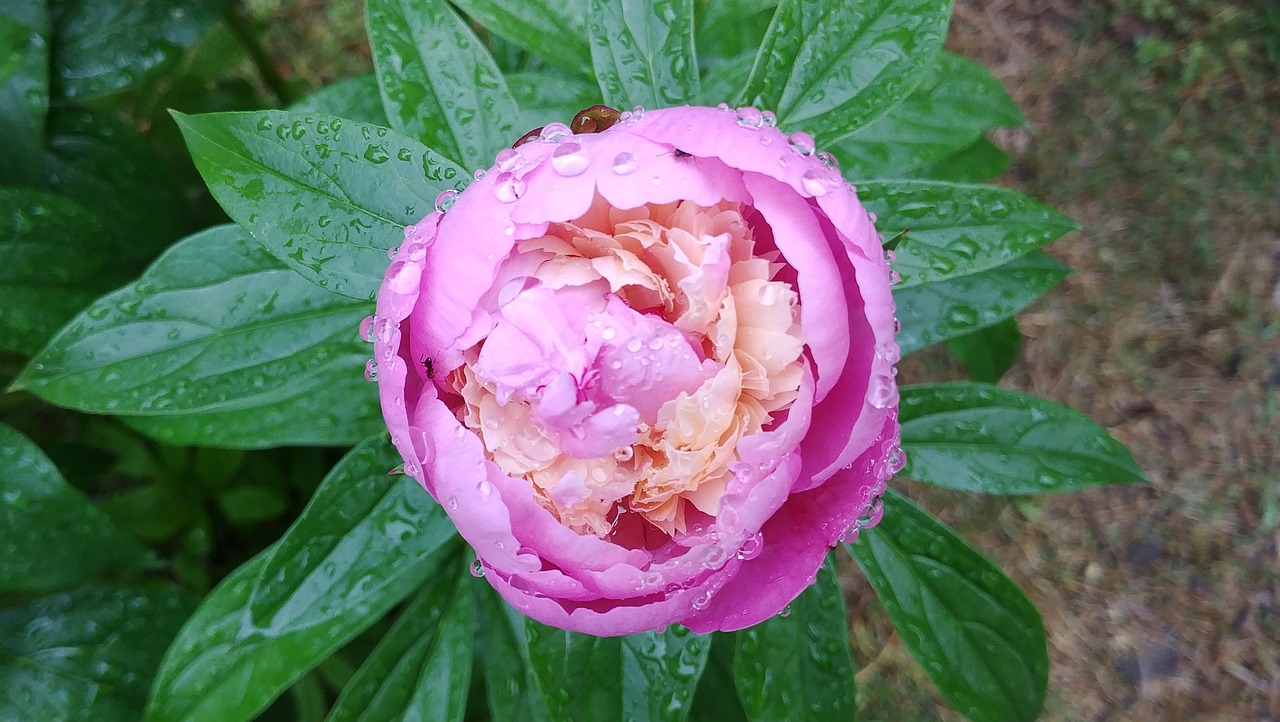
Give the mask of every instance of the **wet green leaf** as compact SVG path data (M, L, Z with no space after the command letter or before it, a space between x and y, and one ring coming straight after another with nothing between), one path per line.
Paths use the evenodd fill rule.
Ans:
M689 713L691 701L710 648L710 639L674 625L664 631L605 638L564 631L527 620L525 626L527 657L553 720L569 722L644 722L660 720L684 720Z
M0 423L0 550L0 592L41 591L72 585L112 570L143 568L152 562L151 554L122 531L81 492L66 482L59 471L39 447L11 427Z
M1030 722L1038 717L1044 699L1048 674L1047 640L1040 615L1024 593L1000 568L966 543L953 530L891 489L884 497L884 518L878 526L861 532L858 542L846 546L870 581L901 639L953 708L975 722Z
M131 87L171 65L217 21L227 0L55 0L55 53L53 59L57 91L66 98L81 100L98 97Z
M909 95L931 67L945 35L951 12L951 0L868 0L856 3L839 0L782 0L760 48L749 80L740 94L740 101L775 111L785 128L810 132L821 144L834 143L882 116Z
M663 108L689 103L699 95L698 67L693 42L693 0L653 0L649 3L630 0L591 0L588 23L592 62L605 104L622 110L638 105L653 108Z
M508 84L520 110L514 122L517 132L524 132L554 122L569 123L578 112L591 106L602 102L599 87L593 82L551 70L533 70L507 74Z
M834 559L829 555L818 574L817 582L808 588L779 615L753 627L739 631L734 659L734 680L748 719L755 721L786 720L795 722L852 719L856 714L856 689L853 667L848 646L848 623Z
M965 185L928 181L869 181L858 184L858 197L865 207L877 216L877 230L889 237L907 231L898 246L893 267L902 276L894 291L969 275L1012 261L1076 228L1072 220L1016 191L992 186Z
M455 5L486 29L560 68L575 74L581 74L589 67L590 51L586 38L587 0L525 0L515 3L492 0L453 0ZM515 83L509 78L514 89ZM544 90L555 90L549 87Z
M734 667L737 633L714 632L710 635L711 646L706 665L697 686L689 718L690 722L749 722L735 687Z
M986 138L982 136L973 144L950 155L931 166L910 171L906 175L934 180L961 183L983 183L1003 175L1010 165L1010 158L1006 153Z
M970 380L995 383L1014 365L1019 357L1022 335L1015 319L1008 319L987 328L949 339L946 345L964 365Z
M146 710L148 722L188 721L239 722L251 719L297 679L374 622L423 582L443 557L447 557L455 531L444 513L414 480L386 473L400 459L384 437L376 436L359 445L332 469L304 512L279 542L236 570L209 594L181 632L163 661Z
M841 161L845 175L857 182L863 178L905 178L911 171L931 166L975 142L989 128L1021 126L1025 120L997 79L985 68L976 62L944 51L939 56L927 79L889 113L840 142L834 149Z
M133 722L140 718L150 682L165 648L193 606L192 601L173 587L102 586L88 587L34 599L0 611L0 712L0 719L78 722Z
M470 588L475 583L467 573L460 554L454 554L448 563L443 563L421 591L406 606L390 629L343 690L327 720L331 722L382 722L386 720L433 722L461 722L466 710L476 630L476 613Z
M0 145L0 185L37 185L41 177L46 118L49 105L49 50L50 20L46 0L6 2L0 11L0 63L5 72L0 75L0 127L4 127L5 139Z
M322 113L381 126L389 126L390 124L383 106L379 87L374 72L341 80L312 92L292 105L289 109L294 111Z
M904 356L938 342L973 332L1011 318L1067 275L1070 269L1043 252L1033 251L1027 255L1000 266L967 275L951 277L947 280L894 289L894 296L902 329L897 339Z
M749 72L751 63L763 39L779 0L695 0L695 44L700 62L704 62L711 58L737 59L749 52L745 70ZM728 101L727 96L716 101Z
M268 251L308 279L333 292L357 299L372 299L389 263L386 250L402 240L404 226L413 224L433 210L433 200L446 188L461 189L471 177L461 168L413 140L382 127L321 114L284 111L265 111L250 113L224 113L190 116L175 114L197 166L213 194L230 217L246 228Z
M519 136L510 119L515 105L503 76L485 46L444 0L367 0L366 21L384 106L392 126L467 168L488 168L499 150L512 144Z
M291 444L351 444L382 426L375 390L362 377L370 346L358 337L359 320L371 310L367 303L327 293L289 270L234 226L220 226L192 236L173 247L137 281L93 303L69 324L34 358L14 384L56 404L87 412L127 416L129 424L167 442L246 448Z
M1143 481L1143 474L1128 451L1102 427L1077 412L1042 399L979 383L957 382L901 387L902 442L907 458L906 477L957 490L998 494L1025 494L1077 490L1107 483Z
M507 722L550 722L545 700L537 690L533 674L524 656L525 648L522 643L525 618L513 609L487 584L476 584L474 596L480 613L478 649L480 668L483 673L488 706L492 719Z

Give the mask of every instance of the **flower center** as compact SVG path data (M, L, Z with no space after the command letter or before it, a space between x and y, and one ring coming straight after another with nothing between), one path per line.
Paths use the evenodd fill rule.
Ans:
M575 222L550 225L545 235L519 242L485 301L489 318L477 325L486 333L465 352L466 362L446 380L463 401L458 411L462 422L480 436L491 459L507 474L529 480L538 501L570 529L603 537L628 537L639 545L654 528L672 538L709 526L732 474L739 439L763 430L794 400L802 372L798 297L790 283L774 278L783 265L772 262L777 253L757 255L750 209L728 201L709 208L685 202L618 210L598 197L592 208Z

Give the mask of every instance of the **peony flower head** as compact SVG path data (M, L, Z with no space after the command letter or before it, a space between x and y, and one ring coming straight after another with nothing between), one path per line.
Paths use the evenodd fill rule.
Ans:
M680 623L697 632L743 628L779 612L813 580L829 547L874 520L885 481L902 466L896 417L894 314L887 263L871 219L826 153L816 153L810 136L779 132L770 113L721 105L617 113L597 106L567 124L548 124L501 153L463 193L442 193L436 211L406 231L379 291L376 315L367 321L384 416L407 472L441 503L474 550L489 583L519 610L547 624L599 635L625 634Z

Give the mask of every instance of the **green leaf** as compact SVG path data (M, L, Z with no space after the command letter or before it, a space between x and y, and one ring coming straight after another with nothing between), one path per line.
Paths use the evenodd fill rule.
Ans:
M549 716L545 701L537 691L532 672L524 656L525 648L521 641L524 633L525 617L510 607L489 585L475 585L475 599L480 612L478 655L483 673L488 706L491 718L505 722L548 722Z
M775 110L782 125L811 133L822 145L836 142L888 112L918 85L931 67L945 35L951 12L951 0L865 0L857 3L840 0L782 0L756 57L751 75L739 97L744 102Z
M124 530L150 543L162 542L171 538L188 528L200 512L198 505L201 500L185 498L174 490L157 484L147 484L110 497L100 502L102 511Z
M638 105L656 108L664 108L688 103L698 96L698 67L693 42L693 0L590 0L589 35L592 62L605 104L621 109Z
M1144 481L1143 473L1126 449L1097 424L1077 412L1042 399L979 383L958 382L902 387L900 410L903 445L908 462L903 474L917 480L957 490L998 494L1024 494L1078 490L1101 484Z
M559 72L546 70L512 72L507 75L508 84L520 110L514 122L517 132L531 130L555 121L569 123L578 112L601 102L600 89L595 83Z
M5 300L5 312L0 317L0 349L27 355L34 353L67 321L97 296L119 282L118 274L110 271L116 257L109 245L102 243L103 229L96 217L81 205L60 196L24 189L0 188L0 294Z
M750 66L767 30L779 0L699 0L695 6L695 43L700 61L704 62L711 58L736 59L749 52L746 71L750 72Z
M386 249L401 241L404 226L415 223L432 210L435 197L446 188L461 189L471 177L456 165L416 141L381 127L320 114L283 111L264 111L252 113L224 113L193 116L174 114L197 166L213 194L230 217L246 228L265 248L291 268L330 291L355 298L372 300L388 266Z
M190 599L172 587L88 587L34 599L0 611L0 712L0 720L57 720L71 722L133 722L140 718L150 682L164 649L193 606Z
M36 185L41 177L46 118L49 105L49 47L50 21L46 0L27 0L7 3L0 10L0 34L6 42L0 45L0 60L6 72L0 75L0 127L4 128L4 142L0 144L0 185Z
M846 546L866 575L905 645L919 662L952 708L975 722L1030 722L1038 716L1044 700L1048 674L1047 640L1041 617L1021 589L994 564L942 523L891 489L884 497L884 518L877 527L861 531L858 542Z
M819 571L817 582L802 593L782 614L755 626L738 632L734 668L735 684L749 720L823 721L852 718L857 710L854 671L848 646L848 628L843 597L834 560L830 554Z
M663 631L616 637L602 638L553 628L528 620L525 627L528 660L553 720L570 722L645 722L661 720L684 720L689 712L693 695L710 647L710 640L674 625Z
M749 722L735 687L734 667L737 633L713 632L711 636L711 647L705 667L697 686L689 718L690 722Z
M1076 228L1071 219L1013 190L992 186L962 185L928 181L865 181L857 186L859 199L868 210L877 216L877 230L889 237L905 231L905 236L897 248L893 268L902 276L894 291L968 275L1008 263Z
M352 444L382 426L375 390L364 380L361 372L370 349L358 336L359 321L370 309L367 304L327 293L283 266L237 227L227 225L206 230L175 245L137 281L97 301L73 320L34 358L14 384L56 404L91 413L149 417L128 419L130 425L167 442L246 448L294 444Z
M949 339L946 345L964 365L970 379L975 381L995 383L1014 365L1019 357L1022 337L1016 319L1008 319L987 328Z
M586 37L587 0L524 0L518 3L504 2L497 0L453 0L455 5L486 29L560 68L575 74L582 74L589 64L590 52Z
M360 444L333 468L297 521L278 543L238 568L207 596L165 656L149 700L146 719L152 722L173 720L235 722L251 719L302 675L369 626L420 585L448 550L455 531L444 513L413 480L385 473L400 457L380 435Z
M510 145L519 137L510 121L514 104L503 76L487 50L463 20L442 0L367 0L366 21L384 106L393 128L419 140L455 162L469 168L488 168L499 150Z
M959 183L983 183L1003 175L1010 165L1010 156L985 137L981 137L973 144L950 155L931 166L910 171L906 176Z
M123 532L80 491L67 483L48 457L31 441L10 427L0 423L0 547L6 551L0 556L0 592L42 591L75 584L112 570L144 568L152 562L151 554Z
M410 720L461 722L466 709L476 629L476 614L469 582L473 581L455 554L449 564L443 562L427 584L400 614L397 620L343 690L327 720L331 722Z
M219 19L224 0L58 0L55 27L55 52L53 62L57 89L63 97L80 101L109 94L134 86L171 65Z
M321 113L382 126L391 125L382 104L381 93L374 72L341 80L316 90L293 104L289 109L293 111Z
M938 342L966 334L1011 318L1069 273L1068 268L1043 252L1034 251L1004 265L964 276L958 276L942 281L894 289L894 297L902 330L896 340L904 356Z

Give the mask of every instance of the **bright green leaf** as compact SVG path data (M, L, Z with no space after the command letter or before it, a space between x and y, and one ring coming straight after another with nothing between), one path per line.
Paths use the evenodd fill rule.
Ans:
M151 562L151 554L123 532L80 491L66 482L51 461L35 444L11 427L0 424L0 549L6 550L0 556L0 592L49 590L81 582L111 570L143 568Z
M749 52L747 71L762 41L779 0L695 0L695 43L700 61L704 62L710 58L737 58Z
M375 73L367 73L342 80L316 90L293 104L289 110L321 113L382 126L391 125L383 107L379 88Z
M0 143L0 185L36 185L41 178L46 119L49 105L49 50L50 20L46 0L24 0L6 3L0 10L0 33L6 42L0 45L0 60L7 70L0 79L0 127L4 127L4 142Z
M517 132L521 133L554 122L569 123L578 112L601 102L599 87L594 83L559 72L547 70L513 72L507 75L509 86L520 110L515 121Z
M291 268L330 291L357 299L372 299L388 265L386 250L402 239L404 226L415 223L432 210L435 197L446 188L461 189L471 177L461 168L413 140L386 128L315 113L263 111L252 113L221 113L195 116L175 115L197 166L213 194L230 217L249 230L260 244Z
M778 720L823 722L854 717L856 710L856 690L853 667L848 646L848 628L843 597L834 560L829 555L818 575L817 581L792 602L784 613L755 626L738 632L734 666L735 683L748 719L761 722Z
M906 477L957 490L999 494L1024 494L1076 490L1107 483L1143 481L1143 473L1126 449L1097 424L1075 411L1038 398L979 383L958 382L901 387L900 420L902 424L902 442L907 458Z
M524 0L514 3L497 0L453 0L455 4L484 28L558 67L571 73L580 74L589 66L590 51L586 38L587 0ZM549 86L544 90L555 90Z
M964 365L970 379L975 381L995 383L1014 365L1019 357L1022 335L1015 319L1008 319L987 328L949 339L946 345Z
M981 137L973 144L952 154L930 166L909 172L907 176L959 183L983 183L1003 175L1010 165L1010 156L985 137Z
M857 542L847 546L869 580L903 642L937 686L952 708L975 722L1030 722L1036 719L1043 703L1048 677L1047 641L1041 617L1024 592L995 565L942 523L891 489L884 497L884 517L878 526L862 531Z
M384 106L393 127L468 168L488 168L498 150L511 145L519 136L510 120L515 105L503 76L483 44L444 0L367 0L366 21Z
M236 227L223 225L189 237L169 250L137 281L95 302L68 325L30 363L13 387L25 388L51 402L86 412L149 417L128 419L131 425L168 442L247 448L289 444L352 444L381 426L375 390L363 379L362 369L370 349L358 336L359 320L371 310L367 303L329 294L283 266Z
M784 127L809 132L822 144L835 143L888 112L919 84L933 63L945 35L951 12L951 0L866 0L858 2L839 0L782 0L774 16L740 100L776 112Z
M405 607L393 625L343 690L327 720L331 722L382 722L389 719L410 722L461 722L466 710L476 629L476 614L470 587L475 583L458 561L461 555L456 555L439 566L426 585Z
M532 672L525 658L525 648L521 641L524 633L525 617L513 609L488 585L475 585L475 600L480 613L478 648L479 665L483 673L488 706L492 719L507 722L549 722L549 716L545 701L537 691Z
M605 104L621 109L639 105L654 108L664 108L688 103L698 96L698 68L693 41L693 0L590 0L589 35L592 62Z
M150 682L165 648L193 606L190 599L172 587L101 586L84 588L34 599L0 611L0 709L0 719L77 722L134 722L140 718Z
M664 631L605 638L570 632L545 626L529 619L525 626L528 659L553 720L568 722L639 722L684 720L689 713L693 695L710 647L710 640L674 625Z
M894 297L903 331L896 338L904 356L938 342L966 334L1011 318L1067 275L1070 269L1042 252L1035 251L1000 266L968 275L953 277L943 281L894 289Z
M414 480L385 473L400 458L381 435L359 445L332 469L305 510L281 541L237 569L206 597L164 658L148 704L147 722L189 721L238 722L251 719L296 680L374 622L423 582L442 554L446 554L455 531L443 512Z

